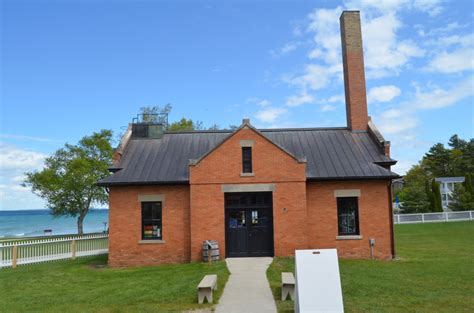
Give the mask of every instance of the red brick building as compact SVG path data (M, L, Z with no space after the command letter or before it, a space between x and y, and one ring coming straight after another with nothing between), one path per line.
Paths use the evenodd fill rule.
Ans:
M389 169L396 161L390 158L390 145L380 134L370 120L367 110L362 42L359 12L346 10L341 16L341 27L347 119L347 127L256 130L246 119L236 131L164 132L161 124L132 123L115 153L115 163L111 170L113 174L98 184L109 188L110 202L110 233L109 262L111 266L131 266L196 261L201 259L201 248L204 240L218 240L223 257L262 256L292 256L295 249L322 248L337 248L341 257L391 259L394 255L391 203L391 179L398 176Z

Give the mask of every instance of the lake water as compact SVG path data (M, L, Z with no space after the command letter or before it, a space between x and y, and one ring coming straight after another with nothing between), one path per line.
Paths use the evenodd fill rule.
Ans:
M73 217L53 217L48 210L18 210L16 211L0 211L0 238L5 237L23 237L40 236L44 235L44 229L52 229L52 235L71 234L77 234L77 219ZM86 216L84 222L84 233L101 232L105 230L104 222L106 222L108 228L108 210L104 209L92 209Z

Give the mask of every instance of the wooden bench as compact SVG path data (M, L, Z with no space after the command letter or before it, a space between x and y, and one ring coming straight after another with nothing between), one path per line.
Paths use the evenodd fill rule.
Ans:
M208 303L212 303L213 301L213 290L217 290L217 275L213 274L214 275L205 275L204 277L199 284L197 288L198 290L198 300L199 304L203 303L205 298L207 299Z
M285 301L287 298L289 294L292 301L294 299L295 283L295 279L293 273L289 272L283 272L281 273L282 287L282 301Z

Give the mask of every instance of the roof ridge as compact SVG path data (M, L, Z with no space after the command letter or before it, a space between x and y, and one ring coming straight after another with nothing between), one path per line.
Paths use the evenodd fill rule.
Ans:
M336 130L349 130L349 128L345 127L306 127L304 128L276 128L262 129L258 129L259 131L264 132L269 132L288 131L317 131Z
M265 129L257 128L256 129L261 132L272 132L293 131L320 131L343 130L350 130L346 127L305 127L303 128L269 128ZM180 134L211 133L233 133L235 130L229 130L223 129L225 130L197 130L175 131L165 131L164 134Z
M234 131L230 130L187 130L183 131L165 131L164 134L181 134L198 133L231 133Z

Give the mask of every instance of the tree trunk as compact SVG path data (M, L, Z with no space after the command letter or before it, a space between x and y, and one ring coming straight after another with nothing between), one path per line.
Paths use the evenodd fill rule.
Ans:
M83 221L85 217L86 214L82 212L81 212L79 216L78 217L77 221L78 235L83 235Z
M93 198L89 197L86 202L85 206L84 207L79 213L78 220L77 218L78 235L83 235L83 223L84 219L88 212L92 199Z

